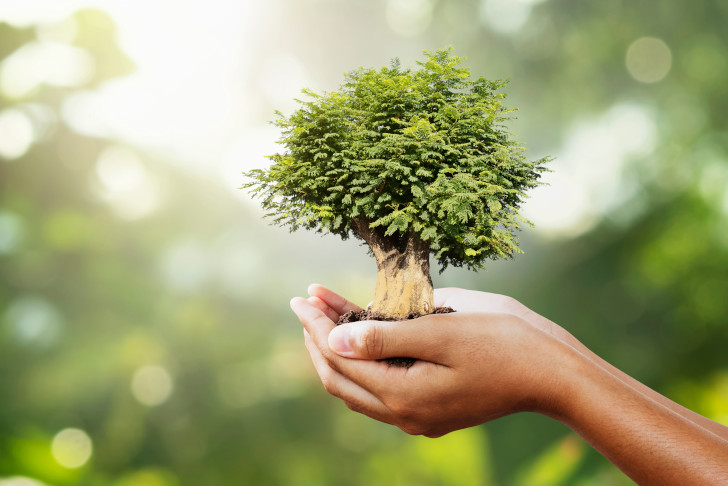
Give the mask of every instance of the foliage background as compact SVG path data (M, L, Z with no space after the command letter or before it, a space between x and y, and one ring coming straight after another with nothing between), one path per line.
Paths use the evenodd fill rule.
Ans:
M266 226L260 211L241 190L241 171L264 165L278 135L267 123L276 108L286 112L301 88L335 89L345 72L361 65L380 67L396 56L410 66L423 50L453 45L475 74L494 79L511 78L508 103L521 111L511 127L532 158L555 155L548 187L536 190L524 210L537 226L520 234L526 254L476 273L453 269L434 277L436 286L452 285L510 294L570 330L598 354L667 396L717 421L728 423L728 124L728 39L726 2L581 2L577 0L322 0L129 2L93 0L35 1L0 3L0 486L249 484L314 485L498 484L503 485L630 484L629 480L565 427L544 417L521 414L435 440L413 437L354 414L322 391L303 347L299 326L286 303L314 280L365 304L374 294L375 267L362 246Z

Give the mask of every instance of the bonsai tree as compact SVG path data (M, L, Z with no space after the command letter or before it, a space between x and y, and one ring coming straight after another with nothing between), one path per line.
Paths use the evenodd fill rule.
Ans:
M366 242L376 260L378 273L375 295L370 311L397 318L434 312L433 289L430 273L430 253L444 269L449 265L480 269L486 260L511 257L519 250L514 232L524 220L516 213L527 189L535 186L547 159L528 161L523 154L523 147L513 140L502 124L512 111L503 107L504 94L497 91L507 83L483 79L471 80L469 70L448 48L426 53L417 70L403 69L398 60L380 70L360 68L349 73L339 91L321 94L304 89L307 100L296 100L300 107L288 118L277 111L276 125L282 129L281 143L286 149L269 157L273 162L269 169L246 172L249 181L243 186L262 199L262 205L277 224L336 234L344 240L352 236Z

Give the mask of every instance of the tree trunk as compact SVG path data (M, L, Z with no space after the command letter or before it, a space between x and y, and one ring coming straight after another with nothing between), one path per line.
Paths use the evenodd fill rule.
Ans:
M376 260L378 271L375 297L370 310L384 315L403 319L409 314L426 314L434 312L434 298L429 266L429 244L421 239L415 232L408 233L405 240L401 241L397 238L384 236L384 228L369 228L369 221L360 221L356 226L357 231L371 248Z

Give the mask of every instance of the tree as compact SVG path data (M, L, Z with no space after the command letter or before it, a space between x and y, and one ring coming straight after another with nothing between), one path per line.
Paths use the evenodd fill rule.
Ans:
M507 83L483 79L470 80L469 69L461 66L463 59L452 55L448 48L429 52L416 70L402 68L398 60L380 70L360 68L347 74L341 90L321 95L305 90L308 100L296 100L301 107L288 117L278 112L275 124L282 129L285 151L268 157L274 162L267 170L254 170L245 174L250 180L243 186L262 199L262 205L277 224L337 234L344 239L353 236L367 243L377 262L378 276L372 311L395 317L428 313L434 310L429 258L431 252L444 270L448 265L482 268L485 260L510 257L519 250L514 232L524 220L516 213L527 189L535 186L547 159L528 161L523 154L523 147L511 139L502 124L513 111L503 107L504 94L496 92Z

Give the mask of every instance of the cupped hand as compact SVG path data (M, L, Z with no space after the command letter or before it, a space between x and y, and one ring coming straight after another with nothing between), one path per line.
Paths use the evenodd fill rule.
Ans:
M292 299L291 306L304 325L306 344L315 367L327 391L345 401L349 407L378 420L396 425L406 432L433 437L519 411L527 410L552 413L565 356L574 350L555 335L560 328L538 319L513 299L493 294L455 289L439 289L434 296L436 305L454 307L455 313L424 316L413 320L392 322L364 321L335 326L335 322L343 313L360 307L318 284L308 288L311 297ZM393 367L378 359L403 356L417 358L415 364L409 369Z

